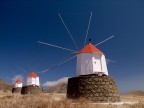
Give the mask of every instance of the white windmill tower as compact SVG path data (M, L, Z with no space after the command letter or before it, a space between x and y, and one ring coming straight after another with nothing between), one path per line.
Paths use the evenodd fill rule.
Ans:
M41 72L43 73L55 68L56 67L76 57L77 57L77 70L76 74L77 76L81 75L96 74L100 75L105 74L103 75L108 75L108 73L106 61L105 56L102 51L101 51L97 48L95 47L110 39L114 37L115 36L112 36L106 39L95 45L94 45L90 43L89 42L86 46L85 44L86 42L89 29L92 15L92 11L91 13L90 18L88 25L87 31L84 44L84 48L80 50L79 49L71 34L62 18L62 17L59 13L59 16L61 20L69 35L77 49L77 51L75 50L70 49L66 48L51 44L45 43L46 42L37 41L38 43L43 44L54 47L69 51L75 54L76 54L76 55L70 58L65 60L60 63L54 65L47 69ZM109 61L113 62L114 61L108 60Z
M88 43L83 49L78 52L77 57L77 76L82 75L95 74L99 74L97 75L103 74L108 75L107 65L106 64L106 60L104 54L98 49L93 45L90 43Z
M39 80L39 76L34 72L32 72L28 75L27 80L27 85L30 86L30 85L35 86L40 86Z
M15 88L21 88L22 86L22 80L21 79L17 79L15 83Z

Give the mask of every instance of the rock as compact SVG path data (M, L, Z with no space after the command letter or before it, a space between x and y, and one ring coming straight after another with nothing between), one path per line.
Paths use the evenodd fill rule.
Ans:
M38 86L23 86L21 92L21 94L37 94L42 93L42 89Z
M12 93L20 93L21 95L21 89L23 88L13 88L12 91Z
M95 102L118 102L120 101L120 97L116 84L115 86L115 82L113 78L109 76L100 76L93 74L91 75L84 75L77 77L70 78L68 79L67 96L68 98L72 98L73 99L83 97Z

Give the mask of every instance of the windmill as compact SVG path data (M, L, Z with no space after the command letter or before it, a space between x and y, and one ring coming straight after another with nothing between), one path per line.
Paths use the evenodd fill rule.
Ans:
M76 57L77 57L77 73L76 71L77 76L68 79L67 94L67 98L75 99L78 98L83 97L95 102L119 102L120 100L120 96L116 85L114 79L109 76L108 73L106 61L105 56L102 51L101 51L96 47L99 45L105 42L114 37L115 36L112 36L106 39L95 45L94 46L91 42L91 39L89 39L89 43L87 45L86 43L88 35L90 25L92 16L92 11L91 13L84 42L84 46L80 51L69 30L66 25L61 15L59 14L58 14L64 26L68 33L76 48L76 50L74 50L51 44L46 43L44 42L38 41L38 43L43 44L57 48L58 48L69 51L75 55L67 59L65 59L61 62L56 64L45 70L39 73L43 73L51 70ZM114 61L108 60L109 62L113 62Z
M86 43L88 35L91 22L92 16L92 12L91 12L86 33L86 34L84 42L84 49L83 47L80 51L78 47L78 46L75 41L71 34L62 17L60 13L58 13L59 16L65 28L69 35L69 36L73 42L74 46L75 44L76 50L71 49L63 47L56 45L55 45L40 41L36 41L40 44L42 44L57 48L64 50L69 51L73 54L75 54L75 55L67 59L64 59L63 61L52 66L47 69L44 70L38 73L38 74L40 73L44 73L53 69L63 64L76 57L77 57L77 76L81 75L96 74L101 75L105 74L103 75L108 75L108 72L106 62L105 56L102 51L101 51L96 47L99 45L105 42L114 37L115 36L111 36L104 40L100 42L95 45L94 46L91 42L91 39L89 39L89 42L86 46ZM109 60L110 62L112 61L110 60Z
M17 78L15 82L15 85L12 89L12 93L21 93L22 88L23 84L22 83L22 79L21 78Z
M17 79L15 83L15 88L19 88L20 87L21 89L22 85L22 80L21 79Z
M39 81L39 76L34 72L32 72L28 75L27 80L27 86L40 86Z
M40 86L39 77L35 72L30 72L27 77L26 82L27 87L28 86L32 85L33 86ZM27 71L21 67L17 65L15 65L17 68L26 73L27 73Z
M12 93L16 93L27 94L37 94L42 92L42 90L40 86L39 77L35 72L31 72L31 74L30 72L25 80L26 80L26 85L23 86L22 81L23 78L21 76L17 76L17 78L14 78L15 82L15 87L12 88ZM15 65L15 66L24 72L28 72L26 71L21 67L17 65ZM12 79L8 77L7 77L5 78Z

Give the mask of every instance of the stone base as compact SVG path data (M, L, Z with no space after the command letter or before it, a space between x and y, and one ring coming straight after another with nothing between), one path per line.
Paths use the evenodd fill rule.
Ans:
M37 94L42 93L42 89L38 86L23 86L21 92L21 94Z
M118 102L120 101L120 97L117 87L113 78L109 76L104 75L100 76L99 76L95 74L90 74L92 75L84 75L77 77L69 78L68 81L67 93L67 97L70 98L74 99L82 97L86 98L94 102Z
M21 95L21 92L22 88L12 88L12 93L20 93Z

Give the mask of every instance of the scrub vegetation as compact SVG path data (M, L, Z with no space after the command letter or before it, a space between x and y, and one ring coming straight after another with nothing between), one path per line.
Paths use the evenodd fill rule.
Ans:
M111 105L113 104L106 105L102 105L93 103L87 100L82 98L77 100L70 100L66 99L66 98L65 94L54 94L42 93L44 94L34 95L29 95L11 94L4 94L0 96L0 108L144 108L144 104L142 102L144 99L144 97L139 98L135 97L139 102L139 103L131 105L126 104L122 105ZM126 98L127 97L123 97L121 98L125 101L128 101L133 98L132 97Z

